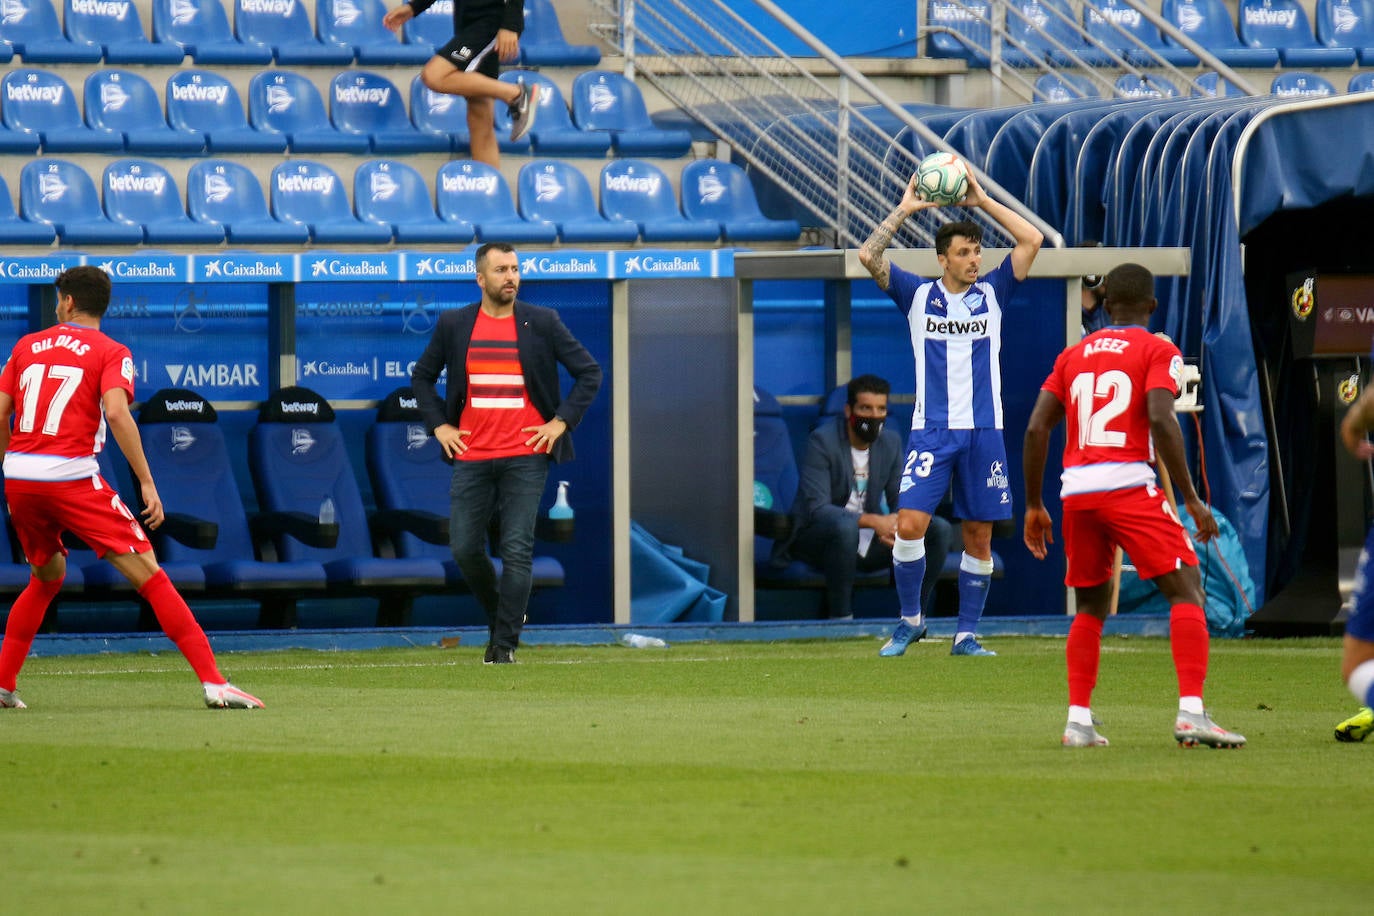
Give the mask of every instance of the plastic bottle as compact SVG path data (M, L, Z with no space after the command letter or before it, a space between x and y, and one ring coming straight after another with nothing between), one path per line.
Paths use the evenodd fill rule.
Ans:
M625 633L620 638L620 643L626 647L635 648L667 648L668 644L663 640L659 638L636 633Z
M321 502L318 515L318 521L320 525L333 524L336 520L336 508L331 496L326 496Z
M567 494L569 481L559 481L555 503L549 510L548 515L549 519L570 519L574 518L574 512L568 501Z

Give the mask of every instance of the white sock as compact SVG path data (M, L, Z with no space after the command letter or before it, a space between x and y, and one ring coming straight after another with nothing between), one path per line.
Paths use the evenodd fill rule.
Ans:
M1199 715L1204 714L1204 708L1202 698L1197 696L1179 697L1179 711Z
M954 644L958 644L967 638L971 638L975 636L974 632L960 631L954 636Z
M913 627L918 628L923 624L923 613L919 613L914 616L902 616L902 620L909 625Z
M1371 705L1371 695L1374 691L1374 660L1362 662L1353 670L1347 682L1348 687L1352 693L1361 704L1367 706Z
M1092 714L1089 707L1070 705L1068 713L1068 723L1084 726L1092 726Z

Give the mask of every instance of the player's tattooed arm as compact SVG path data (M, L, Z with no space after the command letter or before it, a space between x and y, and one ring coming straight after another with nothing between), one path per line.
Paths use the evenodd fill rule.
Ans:
M885 253L897 231L908 216L908 211L899 204L875 229L860 249L859 260L872 275L880 289L887 290L890 279L890 266Z

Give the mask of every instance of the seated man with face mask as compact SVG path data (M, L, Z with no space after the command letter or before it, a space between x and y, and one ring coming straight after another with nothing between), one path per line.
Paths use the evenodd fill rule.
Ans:
M784 556L803 561L825 572L828 614L832 619L853 617L852 592L857 572L871 572L890 567L897 528L897 499L904 457L902 437L884 428L891 385L879 376L868 374L856 377L847 385L847 401L843 415L823 420L811 434L799 473L798 491L790 513L793 535L789 541L775 546L775 559ZM944 518L934 517L924 539L928 562L922 584L922 605L927 608L952 540L952 528Z

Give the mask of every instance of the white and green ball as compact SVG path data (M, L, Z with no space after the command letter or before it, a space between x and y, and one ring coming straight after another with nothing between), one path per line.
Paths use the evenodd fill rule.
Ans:
M924 158L917 167L915 174L916 190L924 200L941 205L949 205L957 203L965 197L968 191L968 174L964 161L948 152L935 152Z

